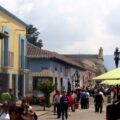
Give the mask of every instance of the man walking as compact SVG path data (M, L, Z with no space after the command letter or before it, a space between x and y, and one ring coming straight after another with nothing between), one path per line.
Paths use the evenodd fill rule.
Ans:
M86 109L86 94L84 88L80 94L80 99L81 109Z
M66 120L68 119L68 110L69 100L67 96L67 92L65 91L64 90L63 95L61 98L61 102L62 116L62 120L64 120L64 113L65 115Z
M94 103L95 101L95 112L99 112L102 113L102 109L103 101L104 101L103 97L100 93L99 90L98 90L95 96Z

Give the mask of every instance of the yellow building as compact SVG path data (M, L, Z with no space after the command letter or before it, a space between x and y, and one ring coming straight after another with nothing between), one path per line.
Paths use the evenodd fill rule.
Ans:
M13 92L16 99L17 97L17 100L19 95L24 96L25 96L26 90L25 91L26 81L26 36L26 28L27 24L26 24L18 18L2 7L0 5L0 93L4 92L5 91L9 91L9 89L12 89Z

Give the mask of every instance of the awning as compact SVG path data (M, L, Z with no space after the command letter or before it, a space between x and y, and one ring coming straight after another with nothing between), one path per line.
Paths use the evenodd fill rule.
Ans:
M51 70L45 69L43 70L42 70L39 72L32 72L30 75L33 77L53 77L53 72Z
M106 80L101 82L100 84L113 85L120 85L120 79L118 80Z
M116 69L110 71L98 76L93 78L93 80L114 80L112 79L116 80L114 79L120 79L120 68L116 68Z

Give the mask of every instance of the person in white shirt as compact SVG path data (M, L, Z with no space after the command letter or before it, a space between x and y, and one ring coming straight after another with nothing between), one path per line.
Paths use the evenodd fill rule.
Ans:
M104 95L102 91L99 91L99 92L102 96L104 100Z
M5 103L1 106L0 119L1 120L10 120L10 116L8 110L8 106L7 105L9 104Z
M103 92L101 91L99 91L99 94L102 95L102 101L100 107L100 113L102 113L103 109L104 96Z
M90 95L88 91L85 92L86 96L86 109L90 108L89 107L89 97Z
M61 106L60 101L62 96L58 90L58 93L55 97L54 99L57 107L57 118L60 118L61 114Z

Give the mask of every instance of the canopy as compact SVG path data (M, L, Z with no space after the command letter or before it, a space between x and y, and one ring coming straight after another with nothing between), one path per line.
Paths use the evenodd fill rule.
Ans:
M92 79L95 80L111 80L120 79L120 68L115 68L117 69L114 69L103 74Z
M51 70L47 69L44 69L39 72L32 72L31 75L33 77L53 77L53 72Z
M120 79L118 80L106 80L101 82L100 84L104 84L111 85L120 85Z

